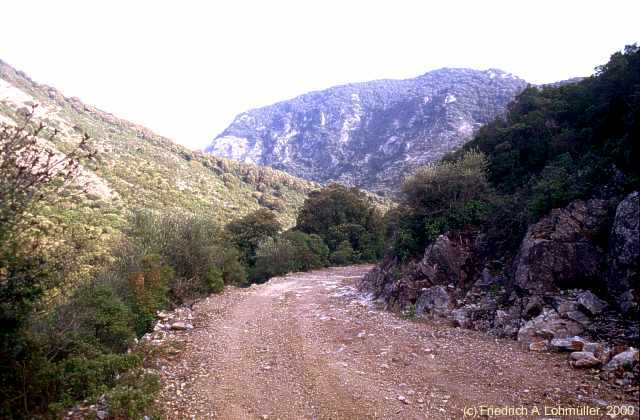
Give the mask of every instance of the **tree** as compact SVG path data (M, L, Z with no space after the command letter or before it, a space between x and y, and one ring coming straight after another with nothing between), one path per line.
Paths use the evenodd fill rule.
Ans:
M328 246L331 253L335 252L343 242L347 241L353 251L348 262L367 261L375 260L381 256L383 249L383 240L384 236L382 218L379 212L365 193L356 188L351 188L336 184L332 184L322 189L310 193L298 215L296 229L308 234L314 234L320 236Z
M259 245L268 238L273 238L282 230L282 226L278 221L274 212L266 209L260 209L230 223L224 228L230 237L230 241L240 250L242 260L249 266L255 265L256 251Z
M480 227L488 214L495 196L487 178L487 170L488 160L483 153L471 150L459 156L440 163L419 168L414 175L406 179L402 188L402 206L390 214L386 221L392 230L388 237L395 255L404 260L423 251L427 243L434 240L440 234L453 230L461 230L470 226Z
M8 408L9 401L24 401L24 408L28 408L27 395L15 385L25 380L24 372L30 362L28 353L29 341L25 328L32 314L34 305L39 302L46 290L54 286L44 251L44 241L30 227L34 224L39 205L52 204L72 194L83 193L83 186L76 181L81 170L81 160L93 158L94 154L90 149L87 136L82 137L76 147L66 154L58 153L46 144L53 142L58 134L57 130L50 131L43 125L37 125L32 122L35 105L20 126L0 123L0 387L4 401L0 407L0 417Z

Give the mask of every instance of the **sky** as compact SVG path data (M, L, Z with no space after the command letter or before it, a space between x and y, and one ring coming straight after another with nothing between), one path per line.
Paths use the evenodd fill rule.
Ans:
M517 75L532 83L544 83L593 74L594 67L605 63L611 54L628 44L640 42L640 1L634 0L535 0L450 0L440 1L418 0L361 1L357 0L219 0L205 1L81 0L35 1L5 1L0 8L0 58L38 81L58 88L67 96L76 96L91 105L147 127L192 149L202 149L241 112L335 85L385 78L411 78L442 67L497 68Z

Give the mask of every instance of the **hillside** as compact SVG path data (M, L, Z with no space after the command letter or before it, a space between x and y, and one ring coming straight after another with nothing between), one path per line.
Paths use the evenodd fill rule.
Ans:
M267 165L306 179L322 182L335 181L381 193L396 190L399 181L419 166L436 161L446 153L463 145L480 126L503 112L507 104L526 86L526 82L513 75L497 70L483 71L445 68L427 73L414 79L398 80L380 80L334 87L326 90L308 93L293 99L243 113L237 116L230 126L214 139L206 151L214 155L245 162Z
M77 98L68 98L54 88L34 82L23 73L0 61L0 122L21 123L33 104L38 104L35 113L35 122L41 122L51 129L59 130L56 143L51 146L64 153L77 143L81 133L87 133L91 138L91 144L98 152L96 162L86 162L82 181L89 182L89 199L68 208L70 218L91 224L106 225L117 228L127 210L138 208L165 210L173 208L186 212L209 214L215 221L226 222L263 206L276 211L280 220L287 226L294 222L296 209L301 205L307 192L316 185L273 169L238 163L189 150L142 127L85 104Z
M640 257L639 208L640 174L637 163L640 158L640 48L634 44L617 53L592 76L576 83L525 89L509 107L506 115L484 126L462 150L447 157L440 165L420 171L403 186L403 208L392 222L394 242L383 263L364 277L361 286L393 307L414 309L417 314L445 318L460 326L516 339L535 351L585 349L582 355L589 359L579 362L574 353L572 365L578 368L607 368L610 358L630 344L636 347L640 339L637 321L640 308ZM626 367L630 370L639 354L632 348L624 357L633 356Z

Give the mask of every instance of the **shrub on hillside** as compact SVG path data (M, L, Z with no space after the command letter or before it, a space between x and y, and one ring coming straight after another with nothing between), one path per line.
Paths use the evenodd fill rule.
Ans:
M329 250L320 237L316 235L310 235L297 231L289 231L276 238L270 238L264 241L258 248L256 256L256 263L254 271L254 279L257 281L264 281L272 277L282 275L290 272L305 271L326 266L328 262Z
M380 213L365 193L356 188L349 188L335 183L320 190L310 193L298 215L296 229L305 233L318 235L326 244L332 254L338 251L344 242L348 242L353 251L350 255L348 263L377 260L383 253L384 239L383 219Z
M462 154L459 158L424 167L418 169L414 175L406 179L402 189L403 206L388 215L387 221L391 231L388 235L394 255L404 259L420 254L426 245L443 233L472 227L476 228L484 223L494 207L495 196L487 180L487 159L483 154L473 150Z
M230 242L225 240L223 232L215 223L203 217L182 214L158 215L148 212L139 212L133 216L130 230L131 246L141 252L152 252L158 254L175 273L169 283L171 298L177 303L208 293L217 281L210 281L212 273L219 271L224 284L242 284L246 278L246 270L241 261L241 254Z
M345 240L340 243L330 257L331 263L337 265L347 265L354 261L354 251L352 247L350 242Z
M266 209L260 209L228 224L225 228L230 240L241 253L241 258L245 265L252 266L255 264L257 250L260 244L267 239L275 237L282 229L281 224L277 221L275 213Z

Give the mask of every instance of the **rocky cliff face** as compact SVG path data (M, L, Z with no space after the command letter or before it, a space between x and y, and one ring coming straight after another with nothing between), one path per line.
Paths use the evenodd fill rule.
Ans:
M321 182L334 181L357 186L377 192L384 192L397 189L397 182L417 167L437 160L446 153L462 145L479 126L489 121L502 112L510 101L526 86L526 82L510 74L497 70L443 69L427 73L414 79L400 80L382 80L341 86L306 94L293 99L238 115L230 126L214 139L206 151L218 156L245 162L271 166L303 178Z
M612 343L640 341L636 322L640 300L639 295L638 264L640 260L638 224L638 191L621 199L576 201L561 209L556 209L529 228L513 261L509 263L486 259L488 245L480 235L441 236L428 247L420 260L401 267L394 260L387 260L370 272L363 280L360 287L372 293L391 307L402 309L414 304L417 315L434 315L448 319L458 325L517 339L522 342L545 348L555 342L576 336Z

